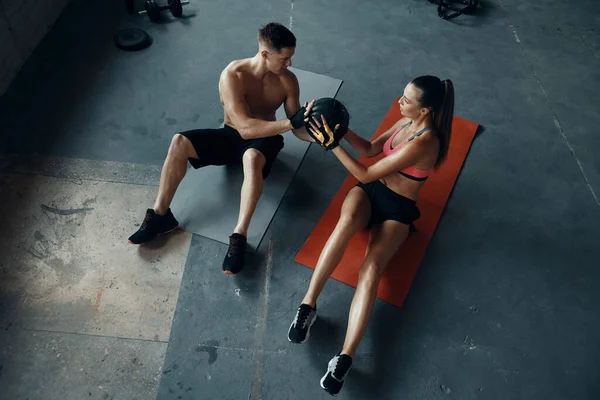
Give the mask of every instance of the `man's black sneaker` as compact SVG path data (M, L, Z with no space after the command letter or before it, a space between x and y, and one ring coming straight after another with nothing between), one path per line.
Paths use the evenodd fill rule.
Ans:
M296 343L305 343L309 339L311 327L315 321L317 316L317 311L308 305L306 304L301 304L298 309L295 317L289 329L288 336L288 341Z
M342 388L345 379L352 365L352 358L345 354L338 354L329 361L326 374L323 376L320 382L321 387L331 395L336 396Z
M246 237L243 235L237 233L233 233L229 238L230 242L229 248L222 265L223 272L227 274L235 274L239 273L242 269L244 265L245 252L246 248Z
M128 238L130 244L139 244L146 243L154 239L160 234L168 233L176 229L179 225L178 221L177 221L169 208L164 216L156 214L153 209L148 209L144 220L137 232L136 232Z

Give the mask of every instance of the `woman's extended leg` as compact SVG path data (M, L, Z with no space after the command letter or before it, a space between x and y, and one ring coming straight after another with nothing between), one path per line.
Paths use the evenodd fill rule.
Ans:
M334 230L328 240L322 251L318 261L307 292L302 302L303 304L307 304L314 308L316 305L316 301L327 281L339 263L349 242L357 231L366 227L368 223L371 213L369 199L363 190L358 187L354 187L348 194L342 206L340 218Z
M368 322L376 297L380 279L387 265L409 234L409 226L395 221L389 220L372 228L365 258L359 274L359 279L355 294L350 309L348 326L345 341L342 351L329 362L328 370L321 380L321 386L331 394L337 394L341 390L345 377L349 371L359 343L366 329Z
M406 239L409 233L409 226L393 221L386 221L381 225L377 226L372 230L366 256L360 271L358 285L350 309L348 327L342 353L354 357L357 348L366 328L376 297L381 276L394 255Z
M309 337L310 328L316 318L316 301L327 281L340 261L349 242L357 231L366 227L370 218L371 211L369 199L362 188L355 187L349 191L342 206L340 218L335 228L323 249L314 272L307 292L288 331L288 338L291 342L304 343Z

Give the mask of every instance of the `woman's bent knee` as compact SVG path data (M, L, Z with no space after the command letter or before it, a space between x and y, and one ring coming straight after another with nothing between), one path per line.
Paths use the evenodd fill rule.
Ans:
M367 224L370 213L368 199L364 196L364 192L359 187L358 189L354 188L349 193L343 203L339 220L339 225L345 228L352 229L360 229Z
M360 216L358 212L354 211L355 212L350 212L344 213L340 216L339 223L340 225L344 227L348 227L348 228L357 226L360 220Z
M346 228L358 229L362 227L359 225L366 223L366 219L365 210L361 209L357 207L343 209L339 220L339 224Z

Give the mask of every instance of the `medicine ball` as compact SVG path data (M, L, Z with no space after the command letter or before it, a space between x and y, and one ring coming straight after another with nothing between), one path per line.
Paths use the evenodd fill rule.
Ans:
M315 118L319 121L321 121L321 115L323 115L332 131L334 130L336 125L341 125L335 135L337 140L341 139L347 132L349 124L349 113L345 106L339 101L333 98L321 98L316 100L313 107L312 107L310 116ZM307 130L309 126L307 123Z

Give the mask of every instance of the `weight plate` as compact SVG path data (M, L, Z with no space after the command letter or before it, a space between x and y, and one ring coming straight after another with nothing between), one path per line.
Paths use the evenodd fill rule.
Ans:
M115 43L120 49L132 51L144 49L150 46L152 42L151 37L144 31L139 29L125 29L118 32L114 35L114 39Z

